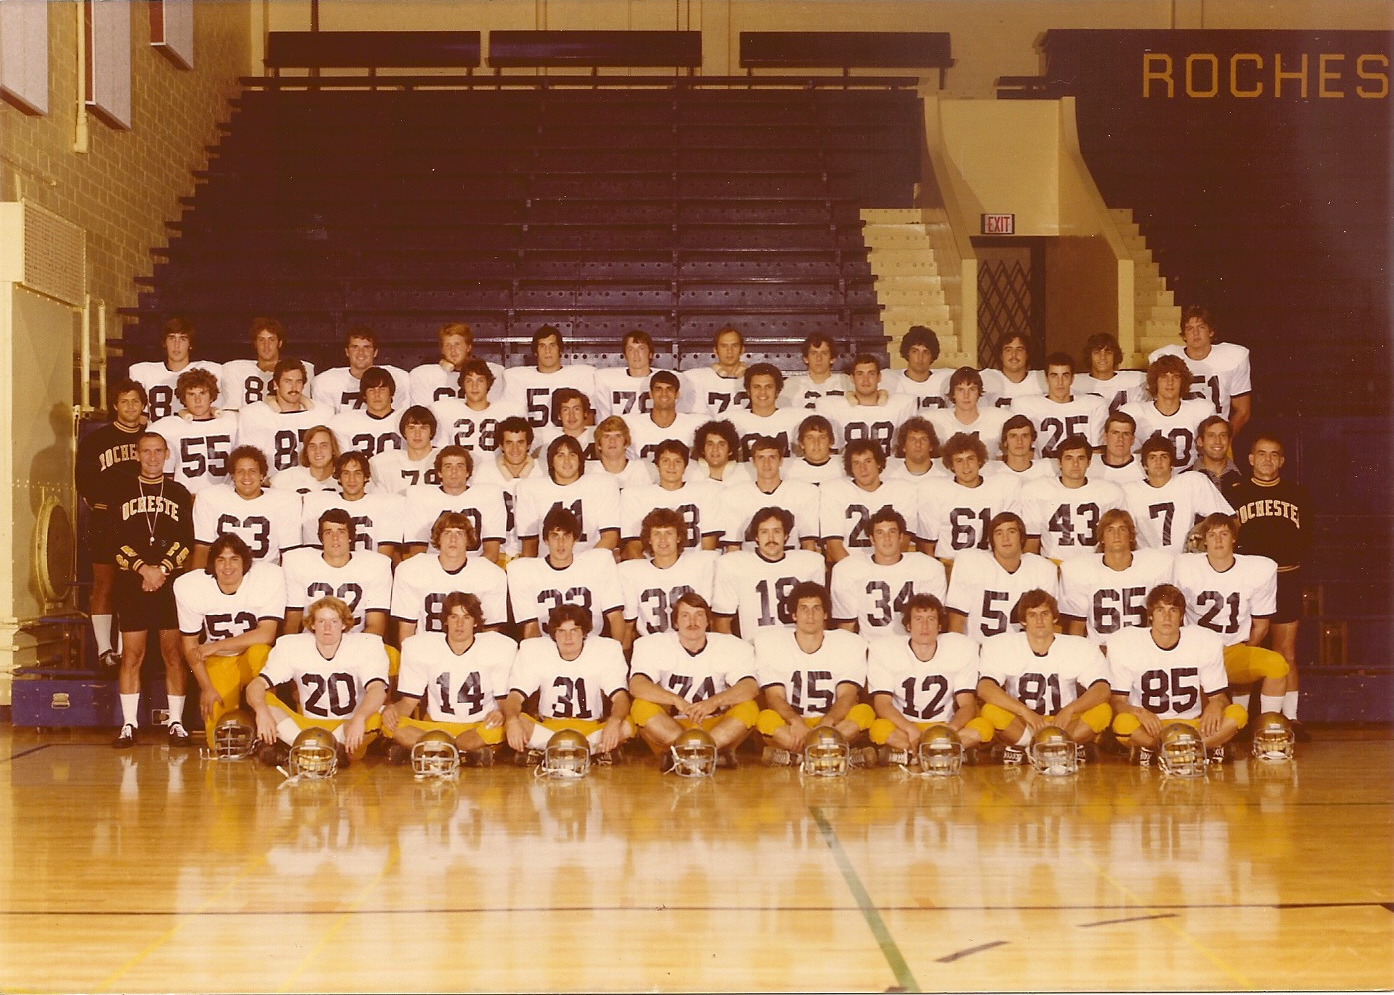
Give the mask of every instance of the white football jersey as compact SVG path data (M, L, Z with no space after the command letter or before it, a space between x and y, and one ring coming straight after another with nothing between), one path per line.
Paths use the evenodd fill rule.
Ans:
M1060 569L1060 592L1059 607L1061 616L1085 620L1087 636L1096 643L1102 643L1124 627L1147 627L1146 597L1157 585L1173 582L1176 554L1156 549L1138 549L1132 553L1132 563L1123 570L1115 570L1105 564L1101 553L1073 557L1063 562Z
M1276 562L1264 556L1235 554L1233 566L1223 572L1217 571L1204 553L1178 555L1175 570L1176 585L1186 595L1186 624L1202 627L1220 634L1226 646L1243 644L1248 641L1254 617L1269 617L1276 613L1277 569Z
M926 417L934 429L941 449L955 434L964 434L977 437L985 447L988 464L1000 458L1001 450L1001 438L1004 425L1013 412L982 404L978 409L978 417L970 424L964 424L957 419L953 408L927 413Z
M505 510L505 537L501 551L508 557L514 557L521 554L521 541L518 533L517 520L518 490L523 482L534 477L546 477L546 472L537 461L530 459L522 476L515 477L502 467L498 457L486 457L476 462L476 474L473 478L476 484L489 484L500 488ZM587 466L587 475L592 469Z
M361 632L345 632L333 657L325 660L318 648L312 631L280 637L259 676L271 687L289 681L295 681L302 716L319 719L346 720L353 716L369 686L376 682L387 686L389 663L381 637Z
M827 481L820 486L819 530L824 541L839 539L847 551L869 556L871 552L871 518L883 509L898 511L906 520L906 532L910 535L918 535L917 492L920 488L906 480L883 480L875 491L867 491L849 479Z
M520 538L539 538L540 548L545 545L540 535L545 516L555 507L564 507L576 515L581 524L582 535L577 537L576 552L593 549L604 531L612 530L618 533L620 525L619 490L613 479L608 475L591 473L588 468L579 479L568 485L558 485L545 472L533 475L519 483L517 491L516 514L517 533Z
M760 416L743 407L729 409L725 416L735 428L740 441L738 452L743 459L749 459L749 445L759 437L770 437L778 444L782 458L789 459L797 436L797 429L808 412L802 408L777 407L773 413L767 416Z
M648 414L652 407L650 392L651 375L631 376L626 365L617 367L597 369L595 373L595 392L593 396L597 423L612 415Z
M910 379L905 369L894 369L883 371L881 386L893 394L909 396L914 399L917 413L926 417L929 412L951 407L952 403L949 397L949 382L954 371L950 369L931 369L926 380L921 382Z
M754 481L730 485L720 492L724 503L727 527L722 541L727 544L740 544L746 549L753 549L754 545L745 539L755 513L766 507L777 507L788 511L793 515L794 527L786 539L786 549L798 548L802 539L821 539L821 501L819 489L816 485L803 481L783 480L774 490L766 495Z
M807 482L817 485L821 485L831 480L845 479L845 473L841 460L834 456L820 464L813 464L802 458L795 459L785 462L781 468L781 476L786 480Z
M499 424L508 417L525 417L525 411L521 406L503 401L492 402L482 411L470 408L465 401L457 398L448 398L432 404L430 408L437 421L437 432L433 441L437 448L455 444L471 450L477 463L482 455L496 453L502 441L498 429Z
M1069 436L1078 435L1085 437L1093 448L1102 444L1103 426L1109 411L1107 401L1096 395L1075 391L1070 400L1062 403L1052 400L1046 395L1028 395L1017 398L1013 403L1013 413L1027 416L1037 431L1036 453L1047 458L1056 458L1058 446Z
M902 553L898 562L888 565L877 564L871 556L848 556L833 566L831 578L832 616L835 622L857 621L859 633L867 637L890 634L905 635L901 614L907 600L914 594L931 594L943 602L946 595L946 571L939 559L917 552Z
M274 394L272 384L273 370L261 370L256 360L244 359L222 364L221 381L217 407L227 410L236 410L253 405ZM306 375L305 396L312 396L314 369L312 364L302 360Z
M768 561L757 552L734 551L721 556L717 562L712 607L716 614L736 617L741 637L750 642L762 627L793 627L793 606L787 602L793 587L803 581L824 582L826 566L822 554L806 550L793 550L777 561Z
M661 687L695 704L728 690L744 679L755 677L754 653L750 645L734 636L713 632L707 634L705 646L694 655L681 645L676 632L658 632L635 641L630 669L631 676L642 674Z
M485 626L501 625L507 621L507 576L502 568L481 557L469 557L460 569L451 572L442 567L435 551L428 551L403 561L398 567L394 577L391 610L392 617L398 621L416 623L417 631L438 632L443 631L442 613L445 596L454 591L473 593L479 598Z
M1162 347L1149 354L1149 363L1166 354L1181 356L1191 371L1192 383L1187 397L1207 400L1215 411L1229 420L1231 410L1231 398L1251 394L1250 351L1238 343L1213 343L1209 354L1202 360L1193 359L1186 354L1183 345L1173 344Z
M657 425L650 414L633 414L622 417L629 429L631 438L627 453L630 459L650 463L658 446L668 440L680 441L691 449L696 431L710 419L700 415L679 412L675 414L673 423L666 427Z
M593 550L576 554L569 565L563 568L554 567L546 556L517 558L509 562L507 573L508 589L513 619L520 626L533 621L546 633L551 611L563 604L578 605L590 613L592 621L591 636L596 637L606 635L606 613L623 609L624 601L614 556L607 550Z
M956 712L956 696L962 693L975 694L978 681L979 649L975 642L958 633L942 632L937 637L934 655L928 660L919 660L904 634L871 639L868 654L866 686L869 694L890 694L896 709L907 718L916 723L949 722Z
M1140 547L1168 550L1177 553L1185 552L1188 533L1197 521L1214 512L1233 514L1233 510L1206 474L1200 473L1174 473L1166 484L1156 488L1145 480L1123 486L1124 508L1132 515L1137 531L1137 542Z
M1145 472L1141 461L1138 457L1134 456L1126 463L1116 467L1109 464L1100 455L1091 462L1089 472L1091 477L1109 481L1123 486L1127 484L1141 481L1145 479Z
M1137 370L1117 370L1112 378L1100 381L1089 374L1076 374L1071 389L1076 393L1092 394L1102 397L1108 405L1109 411L1114 411L1126 403L1142 400L1145 389L1146 372Z
M239 416L239 437L241 445L252 445L261 450L267 458L272 474L298 465L302 441L307 430L320 425L327 426L334 413L331 408L314 402L308 410L279 413L264 402L243 407Z
M745 389L743 375L734 377L723 377L711 366L704 366L680 372L679 411L697 416L702 421L729 417L730 410L748 406L748 395Z
M619 582L624 604L624 618L635 625L639 636L667 632L672 628L671 613L676 602L683 593L696 592L711 604L714 594L715 572L720 553L689 548L681 554L675 563L666 568L659 568L647 557L620 562L617 568Z
M329 426L337 441L341 452L359 451L371 458L389 450L400 450L405 448L405 442L399 431L401 411L394 409L382 416L372 416L366 408L358 409L349 407L342 410L331 419Z
M509 677L518 648L511 638L495 632L476 632L469 648L458 654L451 649L443 632L419 632L403 641L397 689L402 696L426 701L428 721L448 723L474 723L482 721L510 691Z
M420 485L431 487L439 486L440 478L435 469L437 450L433 448L422 458L414 460L409 457L405 448L387 450L370 459L370 476L369 491L402 495L409 487Z
M460 397L459 372L446 366L442 360L413 367L409 374L409 404L430 407L443 399ZM486 362L495 379L487 395L491 399L501 398L504 391L506 371L501 365L493 362ZM403 395L397 394L399 403Z
M537 429L549 423L553 412L552 395L561 388L570 387L579 391L588 398L595 398L595 367L584 364L568 364L551 373L543 373L535 366L521 366L508 369L502 400L516 408L521 407L530 424Z
M317 491L306 495L303 501L301 542L307 546L319 546L319 517L329 509L342 509L348 512L355 526L355 536L352 549L356 551L377 551L384 546L397 546L402 545L403 499L397 495L380 493L366 493L358 501L348 501L341 493Z
M255 559L278 564L282 551L300 545L301 499L297 493L281 490L263 489L258 497L243 499L230 484L203 489L194 501L193 516L195 540L199 544L210 545L220 536L230 532L239 535L246 543Z
M269 619L279 622L284 618L287 600L284 574L278 565L254 562L251 569L245 573L236 591L229 593L222 592L215 577L203 570L190 571L176 578L173 583L180 630L183 635L200 637L200 643L237 637L255 629L260 622ZM235 652L222 655L235 656Z
M1051 479L1058 477L1058 466L1053 459L1033 459L1024 470L1016 470L1000 458L991 460L981 468L981 472L984 477L998 475L1015 479L1024 487L1031 481L1044 478ZM946 469L944 477L953 477Z
M1042 478L1030 482L1022 488L1022 515L1029 536L1041 538L1043 555L1059 561L1093 553L1098 542L1097 527L1103 512L1123 506L1123 492L1118 485L1091 477L1079 488L1067 488L1058 477Z
M722 537L726 530L725 506L722 487L713 483L696 480L670 491L657 483L637 485L626 489L620 494L620 516L621 536L622 540L639 539L643 517L655 509L669 509L678 512L686 526L683 542L688 549L698 549L706 536Z
M527 639L519 646L510 674L510 688L526 698L535 693L539 695L537 718L542 719L573 719L602 722L608 714L610 700L616 692L627 689L628 670L621 645L617 641L593 636L585 638L581 652L575 660L567 661L562 658L553 640L546 638Z
M545 456L552 442L563 435L568 434L562 427L550 424L537 429L535 436L535 452L543 457L545 463ZM589 460L595 453L593 428L585 427L579 436L572 436L580 446L583 459Z
M910 470L903 458L891 457L881 475L883 480L904 480L916 483L938 479L949 479L952 475L943 465L940 459L932 459L927 469L917 473Z
M966 634L977 642L1004 633L1021 631L1021 625L1012 618L1017 601L1027 591L1040 588L1054 596L1059 592L1056 565L1038 554L1024 553L1017 571L1010 573L987 550L966 550L958 556L949 577L946 607L966 617Z
M1229 682L1223 659L1224 644L1221 638L1207 629L1188 625L1180 628L1180 642L1168 650L1156 645L1149 627L1129 627L1121 630L1107 639L1111 687L1115 693L1127 693L1130 705L1146 709L1161 719L1197 719L1203 711L1204 697L1224 692Z
M1151 436L1158 433L1172 444L1175 469L1189 467L1196 457L1196 435L1200 422L1214 413L1209 402L1198 400L1183 400L1175 414L1169 416L1162 413L1153 401L1134 402L1123 405L1122 412L1130 415L1136 421L1135 452Z
M336 413L349 409L360 409L364 406L359 379L353 375L350 367L340 367L327 370L318 375L315 385L315 396L317 403L327 405ZM393 407L405 407L404 402L410 399L410 379L407 371L395 366L378 364L378 368L388 371L394 381Z
M287 610L305 610L321 597L332 596L344 601L354 616L353 632L363 631L368 611L390 612L392 596L392 562L387 556L374 552L354 552L343 566L335 567L326 562L320 549L303 547L286 552L282 561L285 583L285 602Z
M612 473L598 459L587 462L586 474L604 475L611 478L620 489L622 495L627 488L656 482L653 464L642 462L636 459L626 458L624 468L617 473ZM703 479L695 476L685 476L685 479Z
M399 522L401 541L407 544L430 544L431 532L437 519L446 511L460 512L470 520L475 532L476 541L469 551L478 551L486 541L503 541L507 534L507 512L502 488L478 483L469 486L459 495L449 495L440 487L415 486L407 489L401 498L401 516Z
M239 443L237 414L229 411L223 411L210 418L199 421L173 414L152 424L149 429L165 438L169 451L164 472L195 494L207 487L225 483L229 473L228 456Z
M175 394L174 389L181 374L190 370L204 370L212 374L216 380L221 379L221 364L200 360L195 360L179 371L170 371L164 361L141 362L130 365L128 377L144 387L147 394L147 405L145 411L149 424L184 410L183 404Z
M1016 398L1025 396L1042 395L1046 392L1046 385L1043 371L1035 370L1028 371L1020 382L1011 382L1000 370L990 368L979 370L983 383L982 403L1004 409L1012 410Z
M820 649L810 653L801 648L792 629L772 627L759 632L754 639L756 678L762 689L777 686L782 687L789 705L801 716L822 716L833 706L839 684L850 684L860 689L864 687L867 673L867 643L861 636L841 629L825 631Z
M329 492L338 493L339 487L338 481L332 474L323 480L316 480L308 467L297 465L275 473L271 478L269 486L274 490L294 492L303 498L313 492Z
M787 377L780 395L780 403L801 411L804 418L823 398L841 396L852 388L845 374L833 371L824 382L820 384L814 382L809 374L798 374Z
M819 402L815 410L829 420L834 429L834 447L840 452L851 442L863 439L871 439L879 445L884 455L889 456L898 430L903 422L916 414L915 399L907 395L893 394L888 391L885 402L878 405L853 404L851 394L826 398Z
M997 683L1007 694L1040 715L1055 715L1096 682L1110 680L1109 666L1099 648L1083 637L1056 634L1044 656L1034 652L1024 632L1014 632L990 637L981 644L980 675Z
M990 542L988 526L993 517L1002 512L1021 513L1021 486L1011 473L980 477L980 485L971 488L960 484L953 478L946 481L930 481L918 489L919 494L916 535L922 540L935 542L934 555L945 560L954 560L962 551L972 549L987 550Z

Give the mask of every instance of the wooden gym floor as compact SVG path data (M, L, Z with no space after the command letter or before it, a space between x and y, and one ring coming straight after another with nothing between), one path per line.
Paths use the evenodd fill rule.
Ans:
M1111 762L1091 765L1070 780L983 766L944 781L879 769L819 783L749 764L701 782L660 775L650 759L594 772L582 782L546 782L514 767L464 771L456 784L414 782L408 770L367 761L326 782L279 787L282 775L254 763L217 763L150 744L117 754L107 733L0 728L0 990L8 992L554 990L1129 990L1394 988L1394 881L1390 731L1320 730L1293 766L1239 762L1195 783Z

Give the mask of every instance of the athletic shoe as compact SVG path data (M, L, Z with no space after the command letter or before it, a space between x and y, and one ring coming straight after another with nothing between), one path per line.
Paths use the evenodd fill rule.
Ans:
M394 742L389 745L387 756L388 764L394 766L401 766L406 764L410 760L411 754L411 748Z
M180 721L173 721L167 727L168 743L171 748L188 748L191 744L191 738Z
M346 770L351 764L352 760L344 744L341 743L336 745L336 761L338 770Z
M888 746L881 746L878 752L878 762L884 766L909 766L910 758L908 751L894 749Z
M1019 766L1023 764L1025 759L1025 754L1023 748L1016 746L1010 746L1003 749L1002 764L1005 766Z
M104 651L100 654L98 659L101 666L109 668L119 667L121 660L121 656L119 652L113 649Z
M1312 741L1312 737L1301 721L1292 718L1289 723L1292 730L1295 742L1302 743L1306 743Z
M675 760L671 750L659 754L658 761L659 770L661 774L666 774L673 770L675 764Z
M1231 759L1225 746L1221 745L1207 751L1207 762L1211 764L1220 765L1226 763Z
M737 769L738 763L735 749L718 751L717 761L716 765L718 769Z
M766 766L777 766L782 767L793 766L795 762L794 755L789 751L778 747L766 746L762 752L762 763Z
M619 750L613 750L596 753L592 755L592 763L597 766L614 766L618 759Z
M127 749L133 747L137 742L137 733L134 725L128 723L123 725L118 736L113 742L114 749Z
M1139 747L1134 749L1131 759L1137 766L1146 767L1153 765L1154 753L1153 749Z
M495 760L495 755L492 748L486 746L479 749L466 751L462 754L465 765L471 767L493 767Z
M289 745L278 741L270 744L262 743L259 749L258 758L263 765L270 767L284 767L289 761Z

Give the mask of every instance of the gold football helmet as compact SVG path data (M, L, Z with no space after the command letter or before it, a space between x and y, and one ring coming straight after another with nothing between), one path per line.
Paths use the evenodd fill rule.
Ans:
M338 767L338 744L331 732L321 727L308 727L298 734L291 747L289 755L289 769L292 777L316 778L328 778L334 776Z
M1289 720L1278 712L1265 712L1257 719L1254 730L1252 745L1252 756L1256 759L1268 762L1280 762L1289 761L1294 758L1295 737Z
M717 766L718 751L713 738L702 728L689 728L681 732L670 748L674 763L672 771L681 777L709 777L713 775Z
M224 713L215 723L213 733L213 758L220 760L243 760L255 755L258 747L255 720L248 710L239 708Z
M802 769L805 774L820 777L840 777L846 775L851 765L850 748L843 735L831 726L819 726L812 730L804 744Z
M1074 743L1059 726L1048 725L1037 731L1029 750L1030 762L1037 773L1053 776L1062 776L1076 773L1078 769L1077 751Z
M453 778L457 773L460 766L460 755L452 736L444 730L436 729L427 732L411 747L411 760L414 776L418 778L436 777L441 778Z
M1157 764L1164 775L1187 777L1201 777L1205 774L1206 756L1203 741L1197 730L1183 723L1173 723L1163 728L1157 752Z
M939 776L950 776L959 774L963 761L964 749L956 731L944 724L934 724L924 731L920 738L917 753L922 773Z
M547 743L542 761L537 769L539 776L558 778L580 778L585 776L590 766L590 748L586 737L576 730L564 729L555 733Z

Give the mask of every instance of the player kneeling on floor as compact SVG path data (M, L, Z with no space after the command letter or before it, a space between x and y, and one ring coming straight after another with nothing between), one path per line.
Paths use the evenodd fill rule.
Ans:
M307 611L308 632L284 636L275 644L263 669L247 686L246 699L256 718L258 736L262 740L261 760L271 766L282 766L289 758L291 744L296 743L303 731L313 728L327 731L336 745L336 768L347 766L351 758L360 758L382 727L379 712L386 698L388 683L388 659L380 636L345 631L353 625L353 615L344 601L328 595L314 602ZM301 711L296 711L271 694L271 689L290 680L296 684ZM308 739L323 744L323 737L314 736Z
M399 764L411 757L416 774L416 746L430 732L445 734L468 766L485 767L494 764L494 748L503 741L504 716L499 703L509 692L509 674L518 647L511 639L497 632L481 631L483 624L482 603L474 593L453 591L444 596L440 612L443 631L420 631L403 641L398 686L400 699L382 710L383 731L393 739L388 761ZM426 712L425 719L412 718L424 701Z
M722 766L735 767L734 751L755 726L759 711L755 701L759 688L755 679L754 654L749 644L736 636L708 631L712 616L709 603L697 592L685 591L675 600L671 613L672 630L643 636L634 645L629 691L634 700L630 716L643 738L660 756L660 766L665 772L672 768L677 756L670 751L687 729L705 730L721 756Z
M1133 761L1146 767L1157 754L1164 727L1176 722L1197 730L1212 763L1225 761L1225 746L1247 722L1247 710L1231 702L1224 692L1229 680L1224 663L1225 647L1221 636L1200 625L1185 625L1186 599L1180 587L1161 583L1147 595L1148 628L1125 627L1109 637L1107 643L1114 696L1113 729L1120 742L1131 747Z
M555 733L564 729L579 732L600 764L614 762L613 752L634 735L634 728L629 719L631 700L626 689L628 671L619 641L599 636L589 638L593 619L589 610L578 605L562 604L550 610L545 637L526 640L519 648L510 675L510 690L502 705L507 743L527 764L540 761ZM524 702L534 694L538 695L537 717L523 714Z

